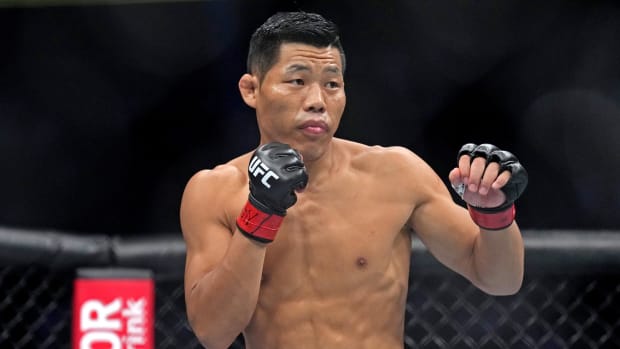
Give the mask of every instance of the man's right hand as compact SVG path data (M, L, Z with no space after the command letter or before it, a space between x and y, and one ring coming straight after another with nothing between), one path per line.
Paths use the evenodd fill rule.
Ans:
M259 147L252 156L248 167L249 185L250 191L248 201L237 219L237 227L248 238L264 243L268 243L274 240L278 229L288 208L295 204L297 200L295 191L303 189L307 185L308 179L305 166L299 153L288 145L274 142Z

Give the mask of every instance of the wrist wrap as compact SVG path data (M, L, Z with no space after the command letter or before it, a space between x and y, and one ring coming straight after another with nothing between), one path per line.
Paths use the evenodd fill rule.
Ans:
M237 227L246 237L264 243L269 243L273 241L281 224L284 217L277 214L269 214L259 209L249 200L248 201L238 217L236 223Z
M474 222L483 229L492 230L501 230L506 228L511 225L515 218L516 212L515 205L511 204L508 208L499 211L495 210L487 210L467 205L471 217Z

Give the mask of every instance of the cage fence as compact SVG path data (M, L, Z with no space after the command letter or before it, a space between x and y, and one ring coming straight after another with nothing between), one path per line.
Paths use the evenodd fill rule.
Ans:
M517 294L510 296L490 296L479 290L462 277L433 264L422 248L414 248L408 296L405 312L404 347L408 349L423 348L620 348L620 269L616 266L620 249L615 251L617 237L592 247L582 242L578 248L566 243L566 236L556 234L545 241L543 253L535 239L526 244L526 257L530 255L523 286ZM71 348L71 334L73 283L75 276L75 268L51 268L40 263L9 263L5 261L0 268L0 348L30 349ZM181 267L175 272L155 273L155 341L157 349L178 348L201 348L190 328L186 317ZM245 348L241 335L230 348L235 349ZM153 248L153 242L147 242L149 249ZM133 246L140 246L141 242L132 242ZM150 259L140 257L144 264ZM569 253L570 260L564 258Z

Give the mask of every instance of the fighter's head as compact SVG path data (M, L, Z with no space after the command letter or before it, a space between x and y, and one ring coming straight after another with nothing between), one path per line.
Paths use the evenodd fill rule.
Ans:
M282 43L298 43L310 45L317 47L333 47L339 50L341 58L343 73L345 68L345 54L340 39L338 28L334 23L315 13L297 12L279 12L267 19L253 34L250 41L247 63L248 74L256 75L261 81L269 69L277 62Z

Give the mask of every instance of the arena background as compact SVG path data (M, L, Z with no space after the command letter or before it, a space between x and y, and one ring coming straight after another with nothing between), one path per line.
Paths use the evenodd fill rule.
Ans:
M253 30L276 10L301 10L319 12L339 24L347 57L346 85L348 102L338 136L370 144L406 146L424 158L445 180L455 161L455 153L463 142L491 142L516 153L530 173L530 186L518 203L518 222L524 230L546 232L557 229L586 235L598 231L617 231L620 227L620 136L620 4L615 1L447 1L230 1L0 0L0 228L68 232L71 237L112 236L126 238L179 237L178 207L184 184L196 170L213 167L256 146L258 139L253 111L241 102L236 81L244 71L248 40ZM0 275L0 283L6 283L17 269ZM619 293L615 280L609 288ZM619 328L617 319L610 328Z
M348 59L346 77L348 104L338 135L368 144L403 145L418 153L445 179L461 143L469 141L494 143L517 154L531 174L531 184L519 204L518 221L525 228L618 228L620 224L620 136L620 5L614 1L379 1L208 1L105 5L105 1L77 1L94 6L71 5L51 0L1 1L7 7L0 9L1 50L0 69L0 224L27 228L44 227L79 232L113 232L131 234L178 231L178 204L185 183L196 170L212 167L256 146L257 133L253 111L242 103L236 85L243 71L250 32L276 10L317 11L339 23Z

